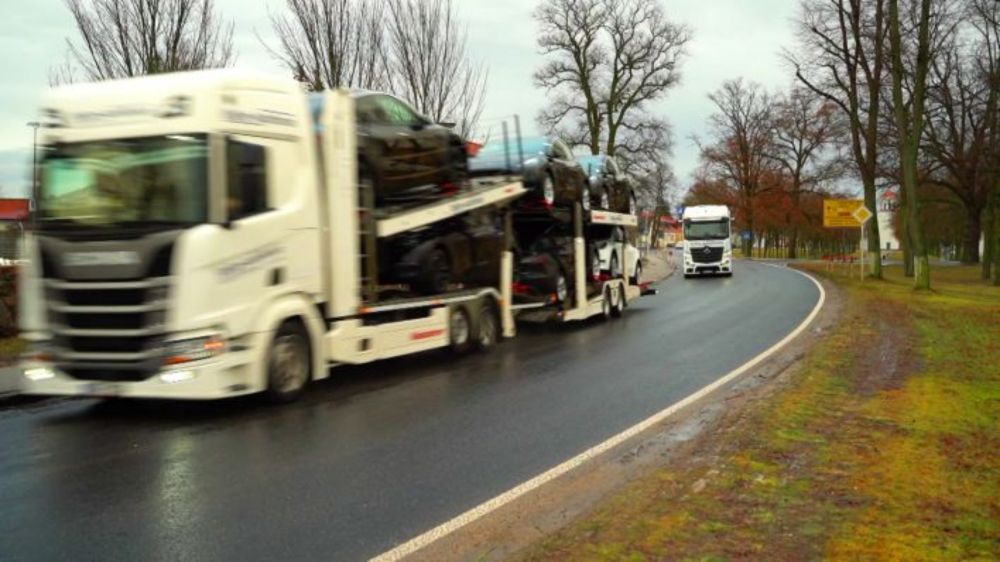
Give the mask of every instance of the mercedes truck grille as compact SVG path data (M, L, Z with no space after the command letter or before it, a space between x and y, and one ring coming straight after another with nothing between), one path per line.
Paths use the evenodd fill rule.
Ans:
M722 260L724 249L720 247L702 247L700 248L690 248L690 254L693 262L698 263L717 263Z

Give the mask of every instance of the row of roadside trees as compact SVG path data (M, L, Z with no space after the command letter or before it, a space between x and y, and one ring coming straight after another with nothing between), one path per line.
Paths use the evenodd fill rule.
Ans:
M797 45L784 53L798 84L786 93L768 93L758 84L737 79L727 82L710 96L717 110L710 120L710 138L700 142L702 166L687 199L691 203L720 202L736 208L740 228L748 233L744 251L757 247L794 257L805 251L811 254L836 252L850 242L843 233L821 229L821 199L846 196L860 183L866 206L876 212L880 191L896 189L899 206L892 223L902 244L906 272L918 288L929 288L929 248L940 243L955 243L963 263L982 263L982 277L1000 285L1000 3L995 0L802 0L797 21ZM871 220L866 229L872 276L882 277L878 219Z

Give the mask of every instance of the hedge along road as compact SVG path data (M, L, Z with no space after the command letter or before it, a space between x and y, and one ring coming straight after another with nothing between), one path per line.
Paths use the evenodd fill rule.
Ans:
M489 354L455 360L440 353L336 371L333 381L314 385L299 404L267 408L252 399L206 404L64 400L0 412L0 560L109 559L175 560L264 559L356 560L376 556L528 480L645 419L721 377L775 344L807 318L821 296L813 282L794 271L743 262L733 278L686 280L676 276L664 283L658 296L640 299L620 320L547 330L529 330Z

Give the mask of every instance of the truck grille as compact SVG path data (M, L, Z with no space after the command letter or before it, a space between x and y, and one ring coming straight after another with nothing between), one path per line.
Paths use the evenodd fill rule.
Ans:
M693 262L698 263L717 263L722 260L724 248L720 247L709 247L696 248L690 248L690 254Z
M153 376L162 365L166 325L166 314L170 287L169 264L172 247L168 246L160 249L152 263L134 272L145 277L121 279L68 279L48 253L42 248L42 269L48 319L52 334L52 352L56 366L68 375L80 380L119 381L141 381Z

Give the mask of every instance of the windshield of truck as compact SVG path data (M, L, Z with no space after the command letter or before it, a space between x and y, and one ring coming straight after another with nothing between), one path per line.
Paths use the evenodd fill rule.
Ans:
M38 217L42 228L65 226L178 226L202 223L207 220L208 187L207 144L205 135L170 135L166 136L95 141L60 145L49 147L42 163L38 203Z
M684 235L687 240L723 240L730 237L729 221L726 219L711 221L692 221L688 220L684 221Z

